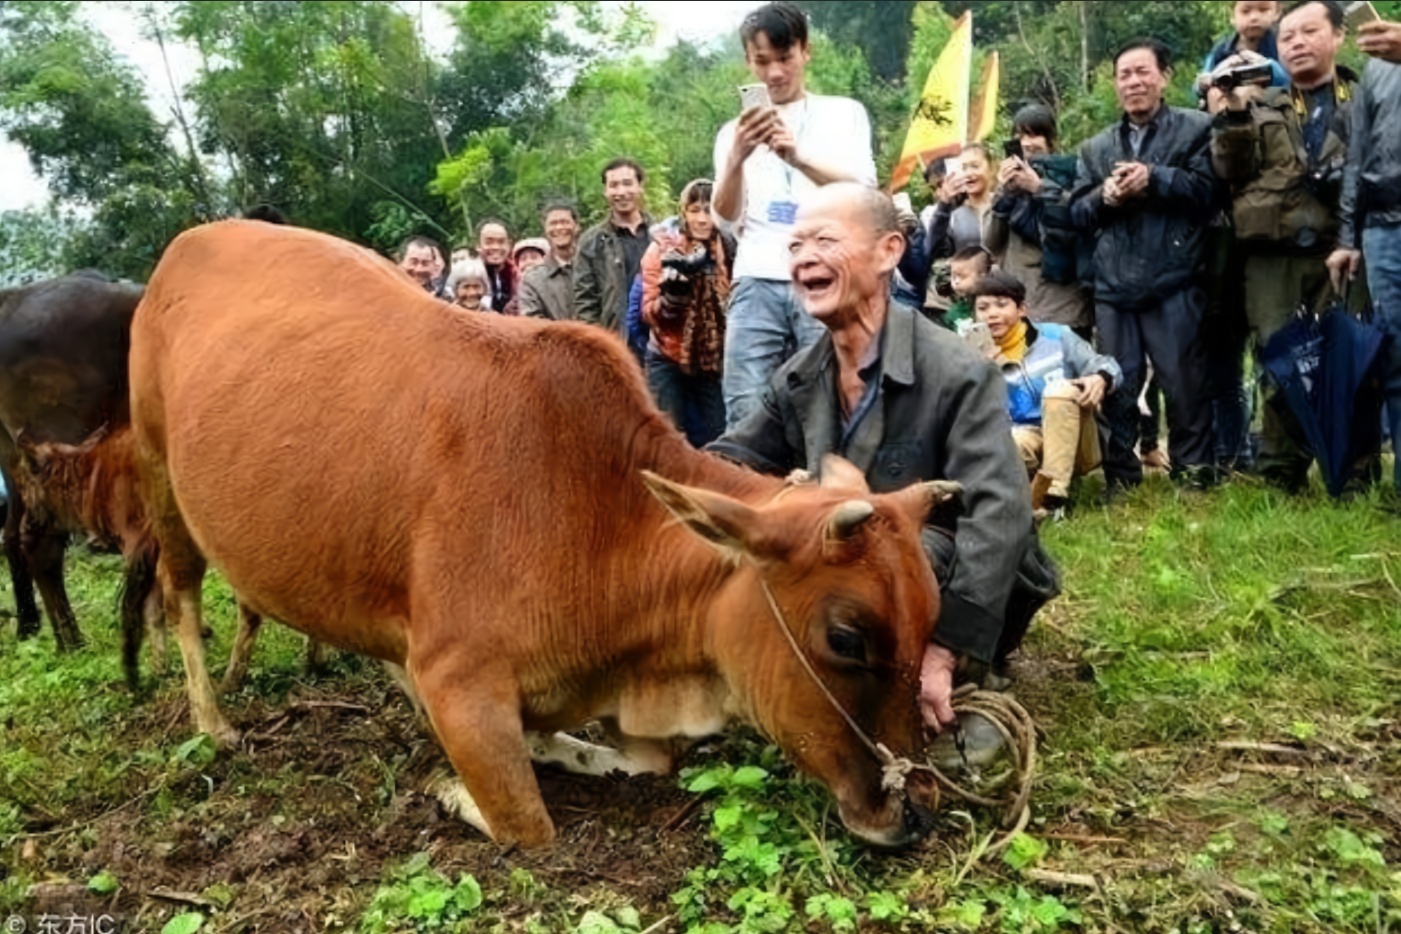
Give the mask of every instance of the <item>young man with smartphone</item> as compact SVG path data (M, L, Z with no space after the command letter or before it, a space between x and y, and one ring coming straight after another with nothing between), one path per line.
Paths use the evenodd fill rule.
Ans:
M719 222L733 230L738 240L733 289L728 310L723 382L728 426L735 426L756 407L775 370L796 351L813 343L823 331L794 298L788 268L788 247L799 203L821 185L847 180L874 187L876 179L870 120L863 106L850 99L809 94L805 87L805 68L811 56L806 15L790 2L773 2L752 12L740 29L748 66L767 94L745 90L742 114L719 131L714 149L716 187L712 208Z
M1342 223L1336 250L1327 262L1337 287L1342 288L1344 279L1356 275L1365 254L1368 287L1378 319L1392 337L1388 350L1384 375L1384 388L1393 449L1401 445L1401 131L1401 23L1373 20L1358 29L1358 49L1372 56L1354 99L1352 131L1341 204ZM1401 458L1397 459L1394 477L1397 490L1401 493Z

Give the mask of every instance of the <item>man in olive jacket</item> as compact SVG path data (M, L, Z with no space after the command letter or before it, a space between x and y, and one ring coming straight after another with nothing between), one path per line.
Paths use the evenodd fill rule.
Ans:
M605 220L586 231L579 240L573 271L574 312L578 320L597 325L625 337L624 329L629 291L640 270L641 260L649 245L651 220L642 210L645 171L632 159L620 158L610 162L602 171L602 182L611 213Z
M839 454L865 473L868 485L875 493L892 492L922 481L951 480L963 485L963 513L945 527L926 526L924 542L943 590L942 612L923 666L921 704L927 723L936 729L953 721L950 702L954 671L962 659L997 665L1018 645L1032 614L1057 589L1053 571L1044 565L1039 597L1031 598L1016 585L1029 555L1045 560L1034 543L1028 479L1012 439L1003 380L998 370L955 336L909 308L889 301L890 279L905 249L894 206L888 197L858 184L827 185L809 197L798 214L790 263L794 285L807 311L827 329L817 341L778 370L758 408L708 450L772 475L819 468L825 454Z
M1208 90L1208 108L1213 115L1212 162L1219 177L1231 184L1233 226L1241 255L1246 317L1254 334L1257 356L1301 306L1320 311L1332 295L1326 260L1337 241L1341 224L1339 211L1356 74L1335 64L1345 36L1343 10L1337 3L1309 2L1289 10L1278 26L1280 56L1292 83L1288 88L1264 88L1248 85ZM1312 457L1298 420L1267 380L1261 455L1256 465L1265 479L1292 492L1304 487ZM1241 63L1230 57L1213 74Z
M1170 55L1162 43L1146 39L1123 48L1115 59L1115 85L1125 117L1083 145L1071 213L1076 226L1094 236L1096 322L1103 350L1121 363L1125 389L1112 397L1105 413L1110 429L1104 453L1104 468L1111 487L1133 486L1142 481L1142 465L1133 449L1138 437L1137 401L1149 359L1168 397L1169 451L1175 474L1196 487L1211 485L1215 476L1205 348L1199 334L1207 297L1200 285L1208 223L1220 210L1222 199L1210 162L1211 119L1205 114L1166 106L1161 96L1172 74Z

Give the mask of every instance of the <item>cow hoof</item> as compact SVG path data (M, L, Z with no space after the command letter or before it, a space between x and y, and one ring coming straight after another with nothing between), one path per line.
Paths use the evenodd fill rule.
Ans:
M474 827L490 839L494 839L488 824L476 803L459 778L454 776L439 774L430 780L426 790L427 795L436 799L449 813Z

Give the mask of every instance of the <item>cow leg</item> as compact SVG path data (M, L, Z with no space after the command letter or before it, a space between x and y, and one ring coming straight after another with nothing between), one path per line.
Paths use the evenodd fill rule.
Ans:
M67 535L26 521L21 537L34 579L48 614L59 652L75 651L83 646L84 641L78 628L64 582L64 559L67 542Z
M239 626L230 658L220 690L224 694L229 694L238 690L246 674L249 659L264 618L240 601L238 604Z
M519 710L520 699L514 685L499 680L493 684L478 676L465 684L459 668L429 662L424 676L417 675L420 665L409 665L419 695L425 702L431 724L450 761L462 781L456 788L438 781L432 791L445 806L503 846L545 847L554 840L554 827L542 800L525 741Z
M9 495L8 507L4 525L3 542L5 555L10 571L18 624L18 635L20 639L27 639L38 635L41 627L39 610L35 600L34 583L27 557L23 547L21 528L25 512L22 496L7 474L5 480Z
M140 695L140 681L138 664L140 647L147 628L151 598L156 593L157 559L154 548L148 545L132 552L127 558L124 570L124 579L120 599L123 641L123 662L129 689L135 694Z
M425 710L421 699L411 679L403 666L387 661L383 661L382 665L395 683L411 702L417 715L421 717L425 717Z
M313 638L308 636L306 644L305 671L307 675L318 675L324 673L327 668L330 646Z
M171 557L174 550L168 541L163 541L160 563L162 589L165 595L167 621L174 620L184 666L192 716L196 730L210 735L221 749L238 746L239 734L222 715L206 664L202 635L202 586L204 559L191 549L178 560Z
M628 775L667 774L672 770L673 756L667 744L636 740L630 740L624 748L615 748L588 743L564 733L526 733L526 741L535 762L557 765L572 773L599 776L620 772Z
M156 676L164 676L167 666L167 630L163 596L159 587L153 587L142 610L145 623L145 629L150 646L151 672Z

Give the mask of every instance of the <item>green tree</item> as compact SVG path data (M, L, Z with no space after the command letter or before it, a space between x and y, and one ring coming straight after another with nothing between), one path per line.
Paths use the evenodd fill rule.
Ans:
M0 6L0 128L26 149L33 166L59 200L92 211L92 223L83 226L68 244L67 263L139 278L147 274L167 242L182 229L212 215L218 207L196 196L195 167L171 148L164 128L144 102L145 90L136 71L116 56L109 42L83 19L77 2L19 2Z
M316 3L217 0L178 4L173 13L174 33L199 51L203 65L186 92L194 105L199 146L207 156L227 158L233 200L244 209L259 203L273 204L297 223L356 239L372 238L383 248L414 229L444 231L449 209L423 196L434 165L443 153L431 101L435 67L423 53L413 20L394 3L333 1Z

